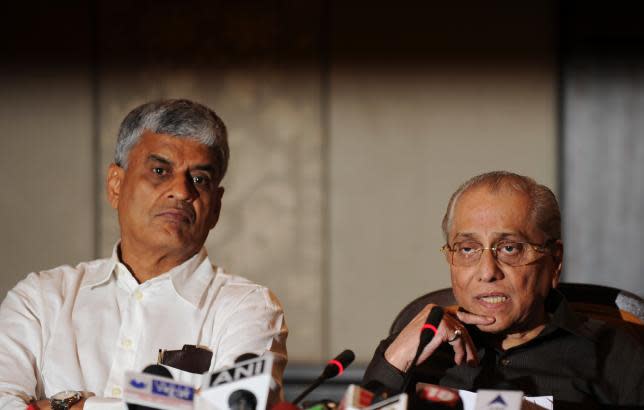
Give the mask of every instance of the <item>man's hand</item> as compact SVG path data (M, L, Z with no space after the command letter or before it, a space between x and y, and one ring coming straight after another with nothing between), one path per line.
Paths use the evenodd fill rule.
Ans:
M465 312L456 312L456 316L452 313L446 311L434 337L423 350L417 362L422 363L430 357L442 343L449 343L454 350L454 362L459 365L464 361L472 366L478 365L478 358L476 354L476 348L464 324L480 325L493 323L495 318L480 316ZM391 365L404 372L408 371L419 344L420 332L431 309L436 305L428 303L401 332L385 352L385 358Z

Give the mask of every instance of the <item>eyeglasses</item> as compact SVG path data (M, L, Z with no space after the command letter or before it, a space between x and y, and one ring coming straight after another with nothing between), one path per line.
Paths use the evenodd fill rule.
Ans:
M480 243L472 241L467 241L455 243L452 247L446 244L441 249L445 256L448 263L455 266L462 267L470 267L476 265L480 261L483 251L489 250L497 261L510 266L516 267L530 264L538 260L547 252L551 250L551 246L555 241L550 239L541 245L525 242L520 242L503 240L495 244L491 247L483 247Z

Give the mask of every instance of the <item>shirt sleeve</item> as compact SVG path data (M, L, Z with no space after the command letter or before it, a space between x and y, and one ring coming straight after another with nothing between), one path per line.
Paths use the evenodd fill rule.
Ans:
M245 353L253 353L260 356L269 350L274 355L273 378L276 384L269 398L269 402L275 402L282 399L282 377L287 361L286 340L288 332L281 303L271 291L264 287L256 286L238 301L228 317L218 346L212 347L215 352L214 369L233 365L236 358Z
M0 409L24 409L28 401L33 397L39 397L42 384L38 369L43 345L42 312L42 299L36 274L32 274L9 291L0 308L0 373Z

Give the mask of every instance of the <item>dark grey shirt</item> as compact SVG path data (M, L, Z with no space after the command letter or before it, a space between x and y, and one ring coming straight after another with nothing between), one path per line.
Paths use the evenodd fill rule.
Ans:
M418 382L424 382L473 391L483 388L521 390L528 396L554 395L556 408L566 408L569 403L576 407L590 408L608 405L644 406L644 345L636 336L644 333L643 328L633 324L633 333L623 329L618 329L603 322L581 316L571 310L562 295L556 291L552 291L547 302L547 309L551 314L551 319L540 335L525 344L503 351L493 347L491 343L486 343L486 335L473 326L467 327L476 345L480 364L476 368L465 365L456 366L453 360L454 352L449 344L444 344L426 361L412 371L410 389ZM394 334L380 343L365 373L364 382L377 381L394 391L400 391L405 375L385 361L384 352L398 334Z

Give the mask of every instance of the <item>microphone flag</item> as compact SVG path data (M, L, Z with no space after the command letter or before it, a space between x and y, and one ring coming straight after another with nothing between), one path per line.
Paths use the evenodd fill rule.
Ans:
M129 371L126 374L126 382L123 391L123 398L126 403L136 404L164 410L189 410L193 409L193 403L197 389L190 385L177 382L170 378L152 374Z
M229 409L262 410L266 409L270 389L274 382L272 378L272 372L274 357L268 352L260 357L238 362L231 367L215 372L205 374L202 383L202 389L196 397L194 402L196 410L215 409Z

